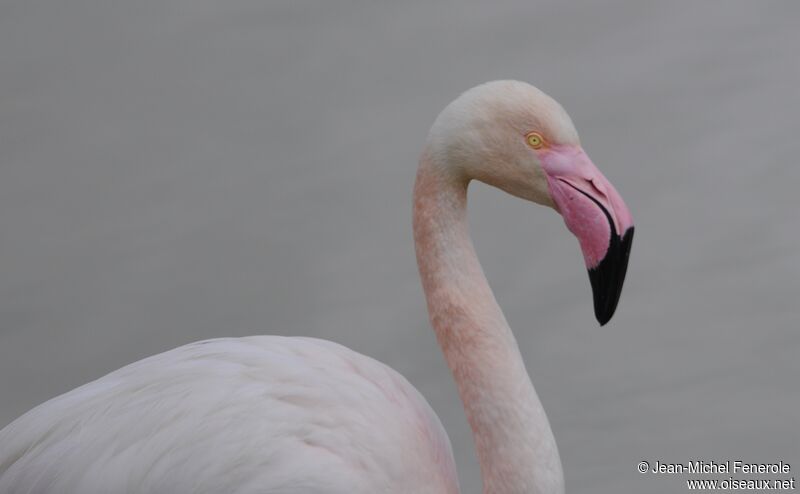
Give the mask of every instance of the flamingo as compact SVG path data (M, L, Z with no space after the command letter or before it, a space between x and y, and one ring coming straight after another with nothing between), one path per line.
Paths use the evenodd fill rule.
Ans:
M459 487L451 446L441 422L421 394L397 372L375 360L330 341L300 337L256 336L215 339L193 343L138 361L36 407L0 431L0 493L176 493L458 493ZM602 326L614 315L624 279L633 235L633 219L621 197L585 154L569 116L557 102L531 85L516 81L493 81L468 90L447 106L434 122L420 159L414 190L413 229L418 265L431 323L462 400L478 453L484 493L560 493L564 491L562 467L553 434L511 331L483 273L469 236L466 213L468 183L473 179L495 186L510 194L557 210L578 240L591 281L596 318Z

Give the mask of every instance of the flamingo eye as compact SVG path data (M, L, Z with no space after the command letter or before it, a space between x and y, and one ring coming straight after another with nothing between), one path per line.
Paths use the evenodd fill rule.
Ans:
M527 142L531 147L535 149L541 149L544 145L544 139L539 133L535 132L531 132L526 135Z

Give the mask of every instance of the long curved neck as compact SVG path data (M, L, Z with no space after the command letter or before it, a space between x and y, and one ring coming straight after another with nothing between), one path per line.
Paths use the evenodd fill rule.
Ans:
M471 427L478 454L485 494L527 493L548 494L563 492L563 475L555 441L543 408L528 376L515 339L483 273L469 234L466 213L468 180L433 164L425 152L421 160L414 191L414 234L417 259L431 322L447 363L453 374Z

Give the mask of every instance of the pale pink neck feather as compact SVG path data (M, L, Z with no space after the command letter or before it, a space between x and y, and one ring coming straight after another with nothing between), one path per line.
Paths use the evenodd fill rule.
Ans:
M478 260L469 234L466 213L468 180L433 164L424 154L418 171L414 194L414 231L417 259L431 322L447 363L453 374L472 430L479 458L485 494L527 493L550 494L563 492L563 475L555 441L543 408L529 378L515 339L489 286Z

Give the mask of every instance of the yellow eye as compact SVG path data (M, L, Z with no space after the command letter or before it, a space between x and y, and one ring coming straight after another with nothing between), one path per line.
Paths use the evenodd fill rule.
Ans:
M526 135L527 142L531 147L535 149L541 149L544 145L544 140L540 133L532 132Z

